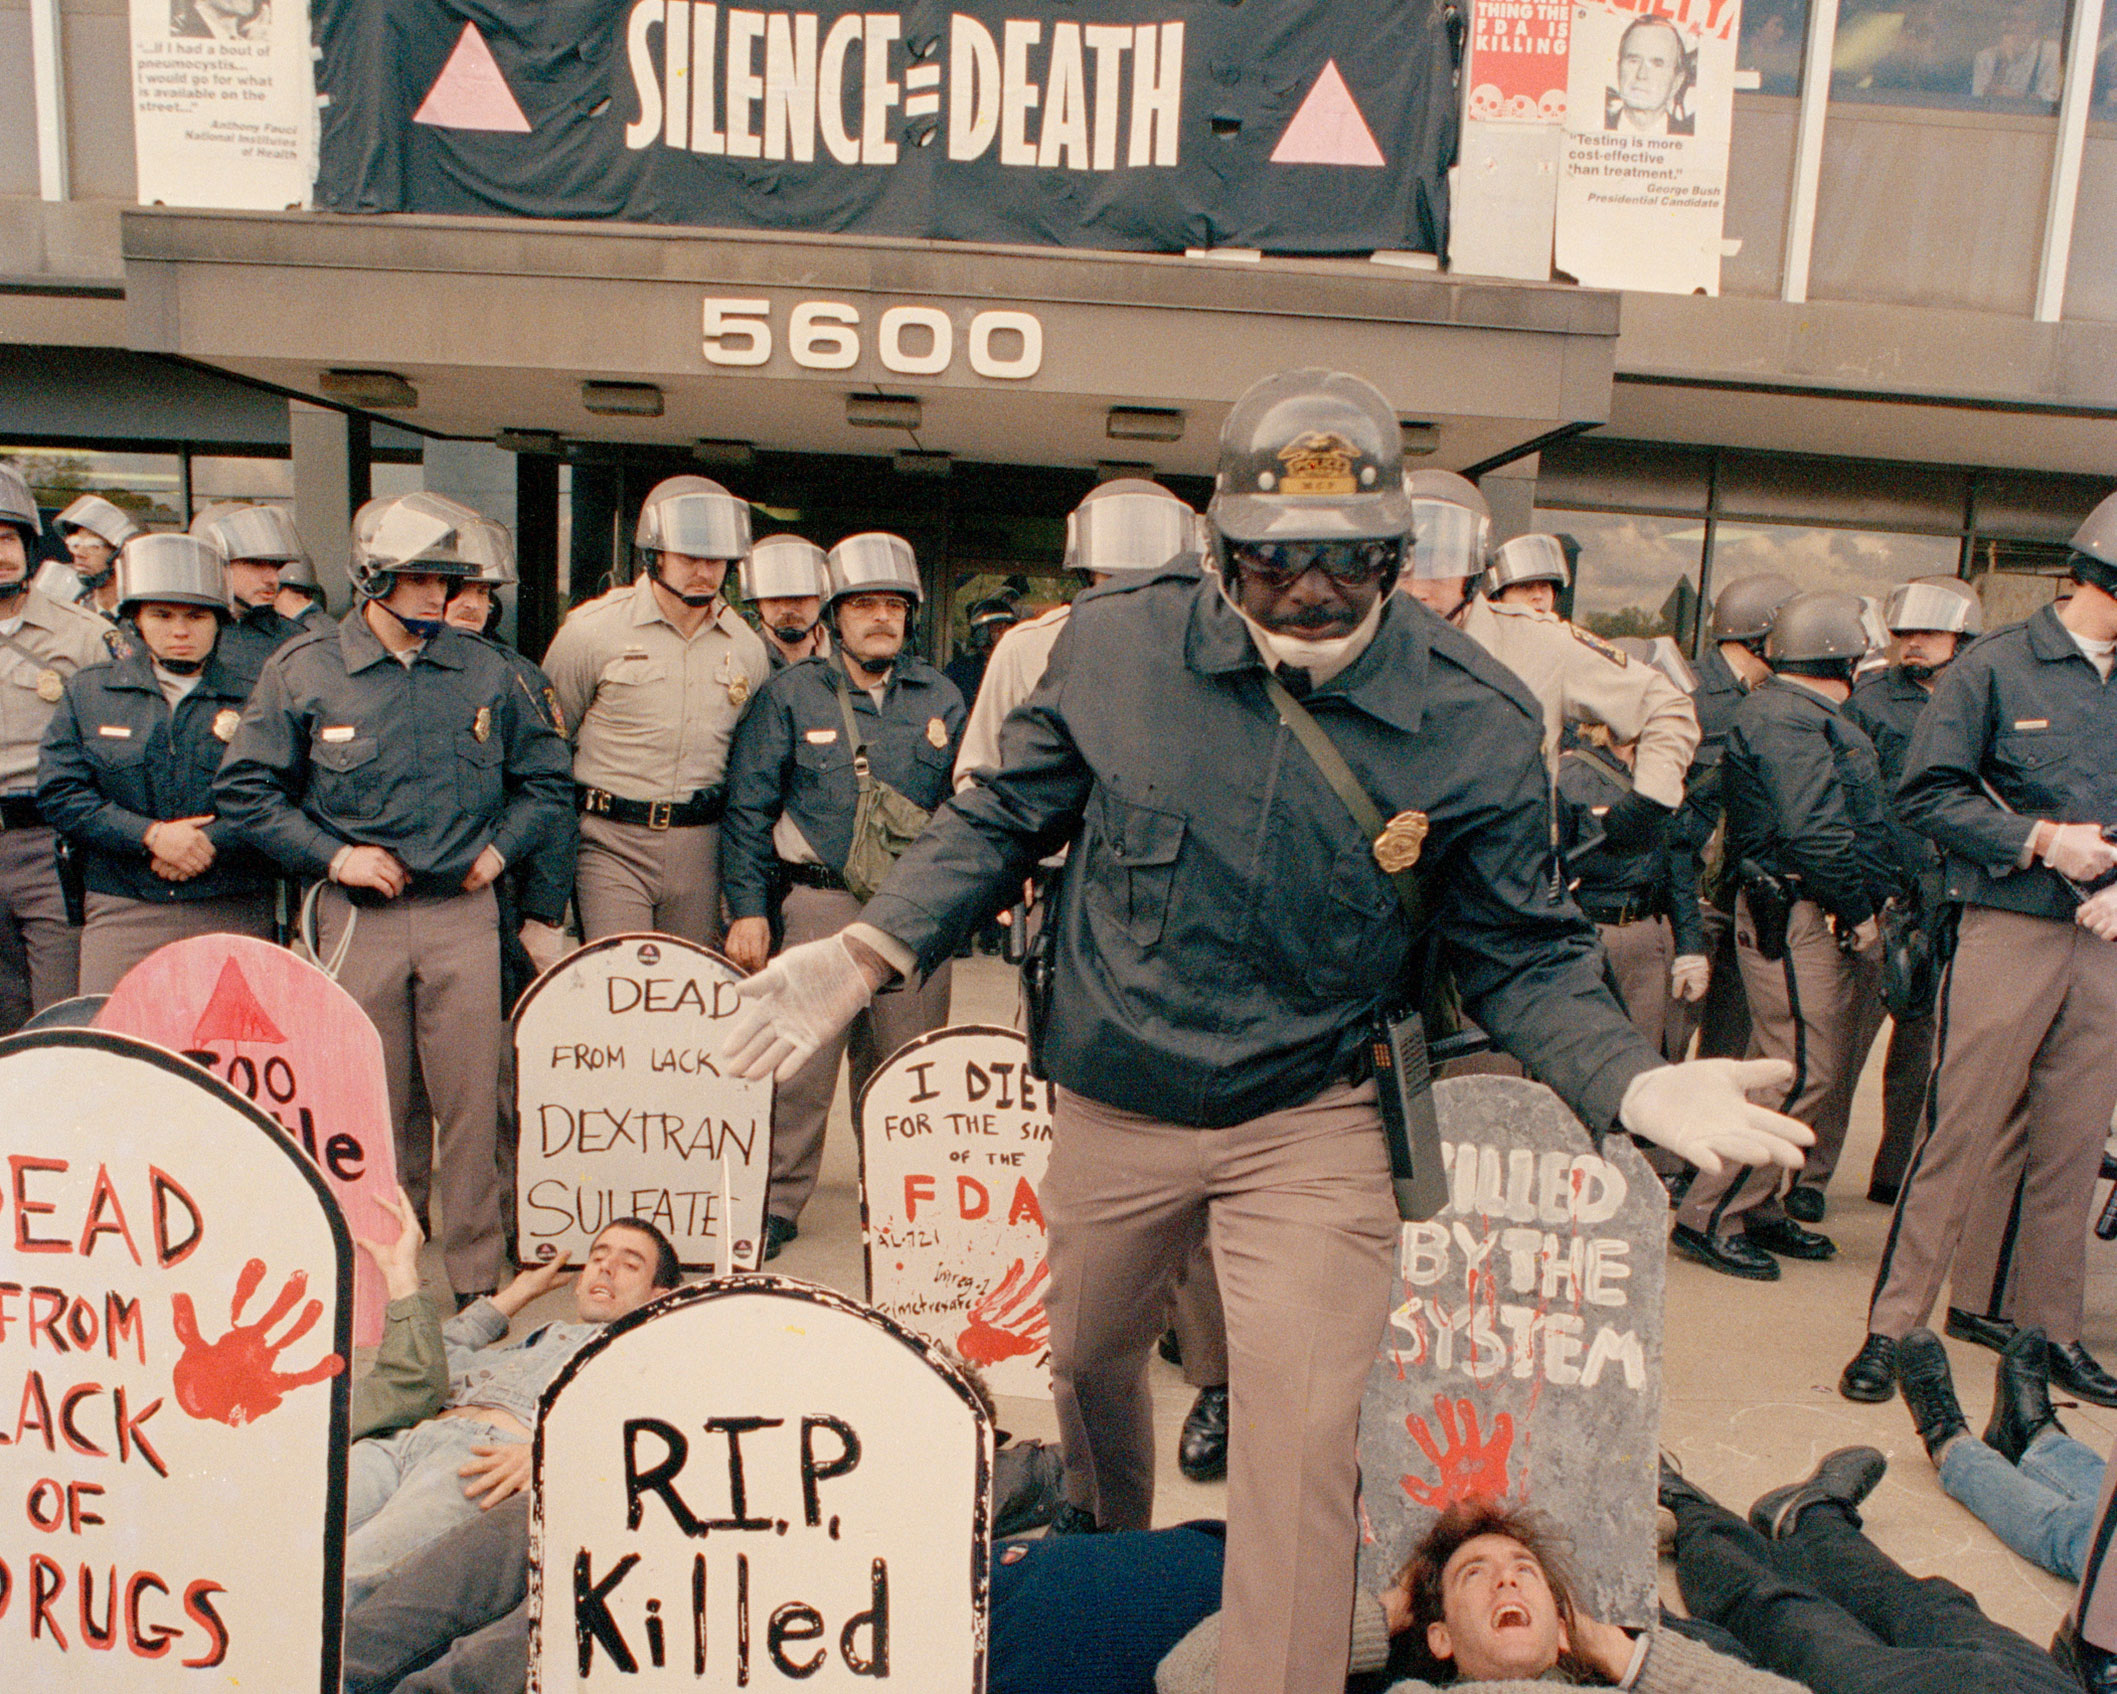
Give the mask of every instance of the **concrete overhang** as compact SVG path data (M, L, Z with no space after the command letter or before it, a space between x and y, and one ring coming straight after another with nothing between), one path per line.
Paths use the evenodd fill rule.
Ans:
M1219 423L1232 400L1259 375L1301 364L1353 370L1378 383L1405 419L1438 426L1432 463L1463 467L1609 416L1620 297L1573 287L1449 279L1363 259L1251 261L814 235L439 217L200 212L127 210L122 231L130 347L179 357L329 404L321 378L332 369L394 372L417 390L417 407L380 415L433 435L489 438L502 429L554 431L571 440L683 445L701 439L746 441L768 449L878 454L906 447L988 461L1082 466L1119 459L1174 473L1209 474ZM896 307L942 312L952 325L952 358L929 375L884 368L878 343L883 314ZM704 317L710 301L765 301L771 356L754 366L716 365L705 356ZM1042 336L1042 359L1023 377L978 375L968 357L981 313L1029 314ZM857 312L858 358L844 370L802 368L790 343L794 310L809 302ZM587 381L653 384L662 390L662 415L609 417L584 408ZM848 395L897 394L921 401L917 433L850 425ZM1112 440L1106 426L1112 406L1167 408L1184 414L1180 440ZM986 362L1026 364L1027 338L998 319ZM899 362L935 351L925 329L899 338Z

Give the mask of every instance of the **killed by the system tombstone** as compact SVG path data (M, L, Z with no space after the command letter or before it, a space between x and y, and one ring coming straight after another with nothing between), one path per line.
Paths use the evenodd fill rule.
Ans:
M1449 1176L1450 1202L1434 1219L1402 1228L1397 1301L1363 1401L1360 1452L1363 1487L1362 1579L1379 1590L1435 1515L1457 1500L1484 1494L1550 1514L1572 1538L1590 1612L1618 1624L1641 1628L1656 1617L1655 1491L1661 1400L1666 1198L1645 1160L1621 1133L1595 1152L1586 1131L1546 1087L1519 1078L1471 1077L1437 1083L1435 1095Z

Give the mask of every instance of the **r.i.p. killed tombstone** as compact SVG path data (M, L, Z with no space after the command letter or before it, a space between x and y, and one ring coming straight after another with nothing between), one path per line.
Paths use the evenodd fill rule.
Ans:
M351 1240L323 1177L273 1121L196 1066L155 1045L98 1030L57 1030L0 1040L0 1208L0 1403L10 1408L0 1467L0 1686L49 1694L247 1689L332 1694L338 1686L351 1316Z
M898 1687L924 1694L969 1694L982 1689L993 1430L971 1382L924 1340L832 1291L778 1277L756 1276L686 1287L615 1323L569 1363L543 1396L535 1446L531 1688L545 1693L602 1687L701 1690Z
M288 950L251 937L211 934L162 946L123 977L94 1021L96 1028L138 1037L175 1051L222 1079L267 1115L323 1174L356 1237L393 1241L400 1227L391 1208L397 1191L394 1138L380 1036L357 1002L327 974ZM355 1345L374 1346L382 1340L388 1299L379 1271L363 1252L355 1264Z
M1379 1590L1439 1511L1463 1497L1497 1496L1547 1512L1572 1536L1590 1612L1617 1624L1641 1627L1656 1617L1655 1504L1661 1396L1666 1196L1649 1167L1626 1138L1613 1132L1598 1155L1583 1128L1549 1090L1529 1080L1474 1076L1437 1083L1435 1096L1449 1173L1450 1204L1431 1221L1402 1228L1396 1305L1363 1401L1359 1460L1364 1480L1362 1578Z
M633 1215L654 1222L670 1237L685 1268L723 1273L758 1263L770 1166L772 1082L724 1077L713 1057L727 1020L735 1014L741 970L717 953L678 938L658 934L608 937L577 950L540 977L523 995L513 1017L520 1133L517 1190L522 1254L539 1261L562 1253L581 1263L598 1232L612 1220Z
M873 1075L856 1105L868 1297L880 1311L954 1349L981 1370L994 1393L1049 1396L1048 1326L1041 1300L1048 1285L1045 1224L1036 1193L1048 1159L1051 1131L1049 1086L1027 1074L1026 1043L1017 1030L970 1024L944 1029L908 1042Z

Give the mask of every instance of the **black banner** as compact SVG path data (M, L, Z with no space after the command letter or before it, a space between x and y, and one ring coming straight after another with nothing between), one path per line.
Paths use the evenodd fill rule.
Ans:
M864 11L826 1L803 11L764 11L697 0L314 0L324 101L317 207L331 210L503 215L890 235L1158 251L1234 246L1304 254L1441 249L1456 125L1447 34L1438 0L976 0Z

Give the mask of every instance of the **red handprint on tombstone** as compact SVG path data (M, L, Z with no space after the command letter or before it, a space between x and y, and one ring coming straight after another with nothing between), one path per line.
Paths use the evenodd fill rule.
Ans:
M1016 1259L1001 1282L987 1292L971 1309L968 1324L957 1339L957 1350L974 1365L992 1365L1011 1358L1034 1354L1048 1344L1048 1323L1041 1302L1041 1289L1048 1278L1048 1262L1041 1259L1034 1273L1026 1276L1024 1260Z
M1513 1433L1512 1417L1503 1411L1494 1418L1489 1442L1481 1436L1476 1408L1468 1398L1452 1401L1444 1394L1435 1396L1434 1404L1445 1447L1437 1445L1430 1425L1416 1413L1406 1416L1407 1429L1435 1467L1439 1481L1432 1485L1410 1475L1401 1479L1404 1490L1415 1502L1441 1512L1462 1499L1504 1497L1509 1491L1507 1464Z
M333 1353L305 1371L286 1375L275 1370L278 1355L312 1329L323 1309L320 1301L311 1300L288 1330L274 1342L265 1335L301 1298L306 1289L306 1274L293 1272L265 1314L255 1324L241 1324L241 1312L266 1276L264 1261L251 1258L241 1270L230 1306L230 1330L211 1344L202 1339L190 1295L180 1292L171 1296L174 1330L184 1349L171 1374L178 1403L193 1419L219 1421L236 1428L270 1413L294 1389L338 1375L345 1367L345 1360Z

